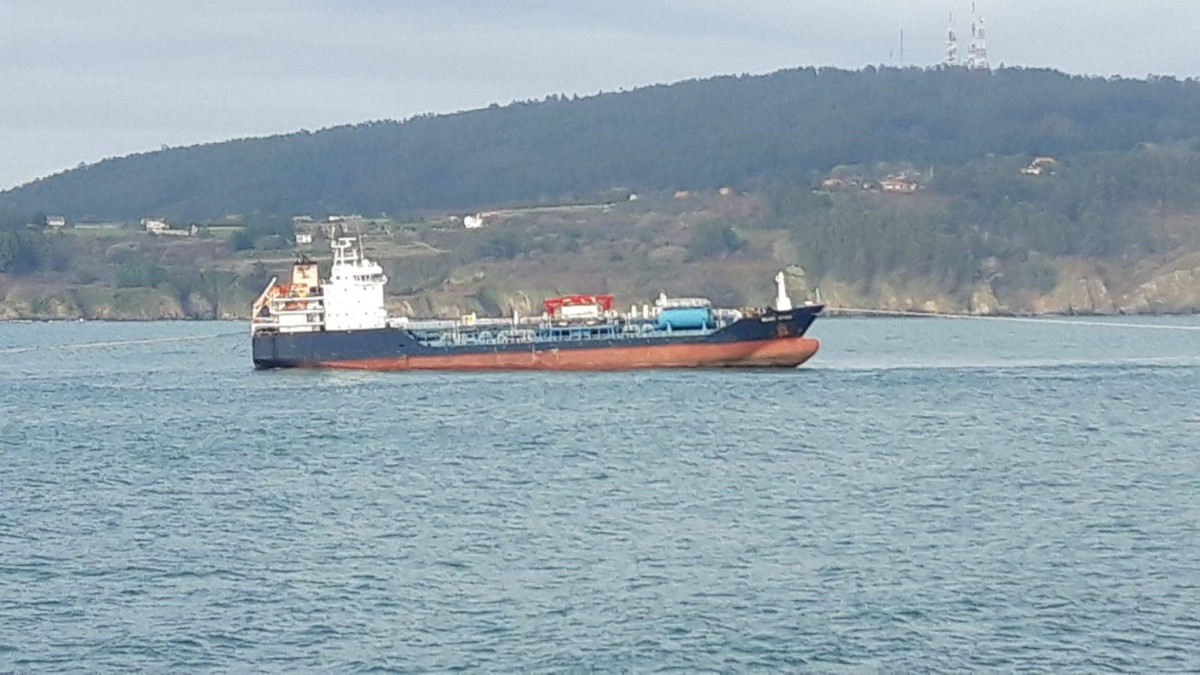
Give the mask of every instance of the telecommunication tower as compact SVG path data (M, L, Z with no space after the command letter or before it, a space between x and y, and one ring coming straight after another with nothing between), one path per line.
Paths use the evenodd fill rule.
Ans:
M986 71L990 70L986 42L986 33L982 17L976 14L975 4L972 3L971 41L965 66L970 70L977 70Z
M975 35L972 65L972 70L990 70L986 42L986 34L983 22L983 18L979 16Z
M944 65L950 67L957 67L959 63L957 39L956 33L953 21L953 15L951 12L949 20L949 24Z

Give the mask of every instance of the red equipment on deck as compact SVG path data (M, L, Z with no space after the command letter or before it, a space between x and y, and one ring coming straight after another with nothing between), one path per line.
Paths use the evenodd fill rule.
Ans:
M552 316L558 314L563 307L570 306L599 306L604 313L611 310L613 299L613 295L570 295L542 300L546 313Z

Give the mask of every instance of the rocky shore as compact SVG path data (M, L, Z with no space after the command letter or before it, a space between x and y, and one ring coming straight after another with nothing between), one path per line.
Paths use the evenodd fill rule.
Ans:
M948 290L927 279L883 280L869 284L824 279L818 286L810 284L802 268L787 266L788 285L795 300L820 300L830 307L975 315L1099 315L1188 314L1200 312L1200 255L1199 251L1160 265L1125 269L1113 263L1082 260L1057 260L1055 283L1042 292L1023 286L1012 286L1001 276L980 279L968 288ZM653 278L622 282L618 276L600 278L580 277L558 286L515 269L485 273L414 294L388 296L389 310L395 315L452 317L471 312L487 315L508 313L513 308L525 314L541 312L541 299L563 293L565 288L616 294L618 305L649 301L660 290L710 295L718 305L761 304L769 300L763 280L771 278L772 262L764 261L746 269L715 267L697 269L684 265L675 279ZM116 289L97 284L76 286L29 282L0 286L0 320L113 320L248 319L253 297L244 289L231 287L218 296L191 293L183 297L168 290L145 287Z

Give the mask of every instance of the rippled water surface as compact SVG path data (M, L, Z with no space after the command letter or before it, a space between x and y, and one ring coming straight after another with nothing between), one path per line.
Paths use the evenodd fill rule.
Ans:
M818 320L812 332L825 346L808 366L792 372L646 372L603 374L395 374L252 371L243 324L0 324L0 671L95 670L657 670L960 671L964 670L1193 671L1200 669L1200 331L1200 318L1123 319L1143 328L950 320Z

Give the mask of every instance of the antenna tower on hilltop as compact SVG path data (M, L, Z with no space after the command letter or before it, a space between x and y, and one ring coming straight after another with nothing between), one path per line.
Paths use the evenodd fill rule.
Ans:
M950 15L946 51L944 65L948 67L957 67L959 64L957 38L953 20L953 15L951 11Z
M972 39L969 47L966 65L968 69L986 71L990 70L987 51L985 30L982 17L976 15L975 3L972 3L972 12L973 18L971 26Z

